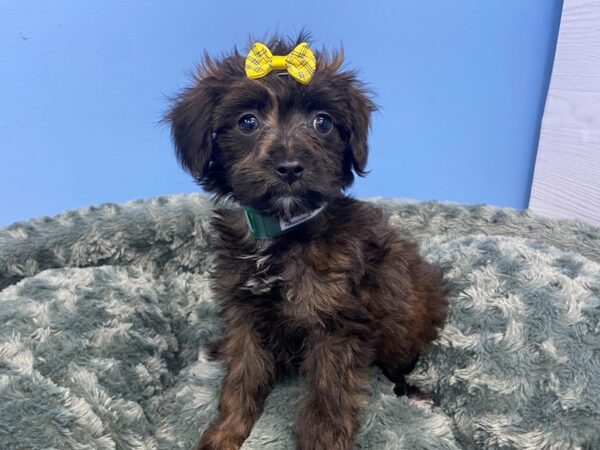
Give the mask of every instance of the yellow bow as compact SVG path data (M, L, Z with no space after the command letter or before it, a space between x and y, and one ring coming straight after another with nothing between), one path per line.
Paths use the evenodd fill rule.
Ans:
M296 46L288 55L282 56L274 56L266 45L256 42L249 51L245 61L245 71L248 78L254 79L263 77L269 74L272 70L281 69L287 70L290 76L302 84L309 84L316 69L316 57L309 47L307 43L303 42Z

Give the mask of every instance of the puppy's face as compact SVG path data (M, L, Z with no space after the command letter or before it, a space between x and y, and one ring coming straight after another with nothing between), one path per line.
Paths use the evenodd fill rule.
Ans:
M353 181L353 170L362 176L367 160L367 137L373 105L352 73L339 71L343 59L338 54L330 59L317 52L317 70L309 85L298 84L292 77L274 72L257 80L248 79L244 73L244 58L236 52L219 62L206 58L195 79L195 85L184 90L167 116L172 125L172 132L179 161L207 191L223 196L229 196L264 213L286 218L312 210L340 195ZM268 43L274 54L287 54L294 46L280 40Z

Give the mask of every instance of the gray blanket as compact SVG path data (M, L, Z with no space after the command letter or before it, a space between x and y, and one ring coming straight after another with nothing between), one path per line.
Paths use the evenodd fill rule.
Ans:
M223 373L220 363L207 361L204 344L220 334L216 304L209 291L206 271L211 262L210 202L198 194L88 208L17 224L0 230L0 449L189 449L215 414L217 390ZM430 395L434 403L394 396L391 385L377 369L372 370L368 405L363 414L356 449L556 448L600 449L600 229L579 222L542 219L525 212L481 206L376 200L390 215L391 223L421 242L423 256L441 268L451 287L450 312L446 326L430 351L422 356L410 380ZM294 404L303 389L302 379L290 378L277 385L243 449L293 449Z

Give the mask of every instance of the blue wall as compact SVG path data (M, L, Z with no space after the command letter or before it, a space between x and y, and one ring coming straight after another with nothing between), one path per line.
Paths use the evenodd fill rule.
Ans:
M360 197L382 196L479 202L524 208L527 203L540 122L552 61L562 2L558 0L427 0L367 2L327 1L282 2L278 0L201 2L189 0L165 1L132 0L68 1L0 0L0 225L81 206L198 190L175 162L167 129L157 123L166 107L166 98L187 83L187 74L199 60L203 48L216 55L238 45L244 48L249 34L262 36L271 31L294 34L305 25L314 35L316 47L336 47L343 41L349 66L357 69L376 94L381 111L375 115L371 143L370 176L357 180L353 193Z

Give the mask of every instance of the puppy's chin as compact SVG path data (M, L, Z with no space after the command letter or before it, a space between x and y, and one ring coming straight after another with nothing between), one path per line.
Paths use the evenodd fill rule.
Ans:
M312 208L301 198L294 196L287 195L278 197L273 200L273 208L277 213L278 216L283 219L289 219L293 217L310 211L315 208Z
M326 201L323 196L313 192L303 195L283 194L272 196L268 196L250 205L263 214L268 215L274 215L286 220L290 219L301 214L312 212L322 206Z

